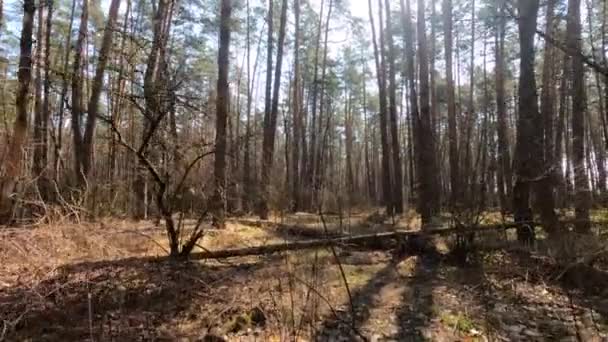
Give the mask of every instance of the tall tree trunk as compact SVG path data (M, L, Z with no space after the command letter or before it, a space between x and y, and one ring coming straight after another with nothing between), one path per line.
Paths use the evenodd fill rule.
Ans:
M293 126L292 163L291 167L292 171L292 190L293 206L291 209L295 212L300 209L300 179L299 175L300 157L300 147L301 135L305 134L301 131L303 127L300 100L300 59L299 55L300 43L300 0L294 0L295 31L294 56L294 74L293 97Z
M51 52L50 45L50 38L52 25L53 7L53 1L47 1L47 7L46 23L43 19L43 10L39 5L38 16L38 31L36 39L38 44L36 51L36 99L34 121L34 155L32 167L40 195L43 202L49 199L49 188L48 175L46 171L48 167L48 134L49 112L50 101L49 97L50 87L50 56ZM42 69L44 66L44 82L42 78ZM44 34L44 43L42 38Z
M582 233L589 232L590 228L589 218L590 198L590 190L585 165L585 142L584 144L585 132L584 119L586 111L584 80L585 74L582 57L581 36L580 0L568 0L568 7L567 32L567 45L570 50L576 52L571 55L573 89L572 106L572 138L573 160L575 191L575 213L577 221L576 226L577 232Z
M564 135L566 135L565 126L566 114L568 110L568 96L570 93L570 84L569 80L571 76L570 69L571 65L570 58L567 54L563 54L562 71L559 93L559 109L556 127L554 150L554 157L556 161L564 159L564 151L563 147L564 143ZM567 179L564 177L563 162L558 162L556 165L556 175L557 197L560 207L564 207L566 198L567 197L566 184ZM565 158L567 166L570 163L569 158ZM566 155L568 155L568 151L566 151Z
M15 189L18 180L22 175L22 159L27 136L28 122L29 89L31 80L32 58L32 40L35 12L36 8L34 0L24 0L23 5L24 13L22 21L22 27L20 43L20 54L18 74L18 84L15 107L16 109L16 116L14 124L12 137L3 161L3 167L5 171L3 179L0 179L0 224L4 224L10 221L12 216L13 206L11 195Z
M597 184L599 199L603 203L605 199L606 185L605 152L606 145L602 143L602 135L608 138L608 129L605 115L605 106L600 74L596 69L593 74L598 97L598 118L601 124L600 126L602 130L596 129L592 119L591 112L589 112L589 128L595 156L598 180ZM586 0L587 10L587 19L589 31L589 43L593 55L596 56L598 51L595 46L595 38L593 32L593 15L594 1ZM606 59L604 52L601 50L602 62L605 63ZM605 12L602 13L605 17ZM608 140L603 141L608 143Z
M452 14L452 0L443 0L443 10L444 32L445 37L444 41L445 45L446 73L448 107L448 128L449 150L450 180L451 191L450 204L452 208L456 207L460 199L460 177L459 166L458 143L455 96L454 88L453 65L453 47L452 33L453 29Z
M317 149L317 109L318 89L319 81L318 77L319 61L319 57L322 33L324 8L325 0L321 0L321 6L318 25L316 34L314 58L312 92L310 135L308 166L307 174L305 178L306 184L310 189L307 200L309 208L312 204L315 191L314 187L315 185L314 174L316 169L317 159L316 153Z
M530 206L530 197L531 181L534 175L534 155L532 148L535 131L534 122L534 116L538 114L536 100L536 87L534 75L534 36L536 27L538 8L538 0L518 0L519 16L519 36L521 52L519 86L519 115L517 119L517 131L514 170L516 177L513 193L513 203L515 222L524 222L533 220L532 210ZM523 242L531 242L534 238L534 232L525 225L518 229L518 239Z
M464 194L469 206L475 202L471 199L475 196L472 194L474 187L473 185L475 181L471 176L473 172L472 169L473 152L472 136L476 120L475 97L475 62L475 26L476 22L475 7L475 0L472 0L471 5L471 41L469 69L469 89L468 108L465 119L465 139L464 144L461 145L464 150L464 172L463 176L465 184Z
M246 136L244 156L243 167L243 181L244 185L243 198L243 204L245 212L251 210L254 203L254 195L255 191L253 183L255 179L255 157L252 171L251 154L251 140L254 140L253 154L256 152L256 148L257 135L254 134L256 126L255 113L252 115L253 93L256 83L256 75L257 71L262 39L265 26L262 26L256 50L256 54L253 69L253 74L251 74L250 62L251 46L250 9L248 0L247 4L248 22L247 27L247 72L248 84L247 107Z
M496 63L495 67L496 87L497 119L498 151L498 162L499 194L502 212L507 213L511 207L513 185L509 141L505 83L505 33L506 29L505 4L504 0L501 0L498 12L498 21L496 42Z
M264 175L267 166L264 160L269 153L269 151L265 151L269 140L266 135L270 128L270 121L272 102L272 81L273 51L274 9L273 11L274 0L268 0L268 14L267 21L268 25L267 46L267 57L265 91L264 118L263 125L262 163L261 196L257 208L258 215L262 218L266 218L268 215L269 187L270 185Z
M514 190L514 204L516 222L533 220L532 212L530 208L530 191L534 185L536 197L535 205L540 212L544 226L552 233L557 227L557 218L554 211L554 203L553 194L548 175L544 172L542 134L543 121L539 111L537 99L534 62L535 58L534 42L539 4L537 0L520 0L518 3L521 58L520 65L519 90L519 115L517 123L517 135L515 164L516 172L516 182ZM526 224L518 228L518 240L528 243L534 240L534 232Z
M120 4L120 0L112 0L110 4L108 18L104 32L98 57L98 61L95 74L92 82L91 91L91 95L88 104L88 114L84 134L82 138L82 155L80 155L79 167L83 177L88 177L92 167L93 161L93 149L95 129L96 124L99 113L99 101L103 87L103 80L107 63L112 45L112 40L115 29L118 11ZM80 135L80 130L77 131Z
M316 159L315 168L313 173L314 177L313 196L313 204L318 205L320 201L319 195L324 179L325 166L324 164L325 146L327 142L327 135L331 118L330 114L325 122L326 123L325 132L323 126L325 111L329 112L325 103L326 91L327 64L329 51L328 49L329 27L334 1L330 0L325 25L323 45L323 58L321 66L321 77L320 82L321 86L319 90L320 95L319 106L319 112L318 121L319 125L317 134L318 134L320 140L316 147L316 151L315 153Z
M348 208L351 208L354 204L355 200L355 183L353 167L353 153L354 155L353 146L354 144L353 123L352 96L347 88L345 91L345 108L344 115L345 137L346 170L346 177L348 200Z
M155 153L150 153L150 143L153 139L158 126L163 118L163 113L161 109L161 99L162 95L159 83L159 69L161 69L161 52L164 48L166 43L166 38L164 34L164 25L168 16L169 0L159 0L155 15L153 21L153 39L151 48L147 59L146 68L143 79L144 85L143 87L145 107L145 120L141 134L141 140L139 152L143 154L149 154L148 158L154 161L158 158ZM134 187L136 198L135 218L146 218L148 209L148 185L147 175L142 172L144 168L140 163L140 170L136 175ZM179 248L177 242L171 246L171 250L177 251Z
M50 110L51 64L51 47L52 22L54 7L54 1L51 0L47 2L47 8L45 40L44 45L46 46L44 60L45 70L43 90L42 118L40 147L40 162L46 170L48 169L48 128L50 117ZM38 179L38 186L43 200L49 200L51 191L50 188L48 171L45 171Z
M380 110L379 114L380 118L380 131L382 156L382 180L383 202L386 208L388 215L392 213L393 204L392 197L390 171L390 158L388 140L386 108L386 98L384 77L385 71L381 58L382 53L380 50L376 41L376 33L373 16L372 5L371 0L368 0L370 22L372 31L372 38L373 42L376 67L377 80L379 92ZM378 6L381 12L382 6ZM382 32L380 40L382 41Z
M72 47L71 41L72 39L72 30L74 21L76 4L77 0L72 0L72 4L70 14L70 19L68 27L68 33L65 45L65 53L63 56L62 80L61 93L59 101L59 108L57 114L58 118L54 140L54 158L53 163L54 181L59 182L59 172L61 157L61 151L63 143L63 133L64 113L65 105L68 93L69 83L68 73L69 69L69 60Z
M231 24L230 26L232 6L231 0L222 0L221 5L219 42L218 63L217 97L216 106L216 124L215 153L214 169L215 187L213 204L214 208L214 218L216 226L223 227L224 222L226 179L226 127L230 101L228 80L229 72L230 46Z
M72 80L72 118L71 118L75 158L74 159L75 164L74 169L76 178L79 184L84 184L86 180L86 176L83 168L85 164L85 151L83 147L82 128L81 122L84 111L82 107L83 90L84 86L82 78L83 60L83 55L85 51L85 46L87 38L88 18L88 0L83 0L81 10L80 23L78 37L76 43L74 56Z
M32 169L34 176L39 180L43 178L41 176L46 165L43 162L43 155L45 151L42 150L43 108L42 90L43 82L42 69L50 66L43 66L43 56L44 46L43 42L44 30L44 12L43 7L39 4L36 39L35 60L34 66L35 70L34 94L35 98L34 111L34 125L33 138L34 150L32 164ZM36 183L40 185L41 181Z
M408 137L409 141L408 145L410 192L411 190L410 198L412 200L415 187L414 166L414 160L418 161L419 150L418 140L420 135L416 132L419 119L418 103L416 86L414 62L415 55L414 48L414 27L411 21L410 5L409 0L407 0L407 4L402 0L400 1L401 9L401 23L404 36L405 54L406 63L405 64L405 71L408 84L409 115L408 124ZM422 201L418 201L418 211L423 213Z
M554 102L554 97L555 89L553 79L554 79L553 66L554 62L553 55L553 47L545 45L544 62L542 74L542 81L543 87L541 95L540 121L537 125L537 132L535 138L537 160L542 162L538 169L537 182L535 183L536 197L535 205L537 206L541 214L541 218L546 229L555 239L558 221L554 211L555 205L555 196L554 192L555 182L555 172L553 154L553 136L554 116L553 112L555 107ZM549 0L547 5L546 22L546 27L545 31L548 36L552 36L554 23L554 18L555 0Z
M554 73L554 48L550 43L545 43L544 51L542 75L541 109L541 116L543 119L543 137L544 155L547 171L550 171L553 166L553 141L554 113L555 104L554 101L555 96ZM548 37L553 37L555 22L555 10L556 0L548 0L547 5L545 33Z
M431 118L429 96L429 81L428 58L425 18L425 0L418 0L418 19L417 23L418 43L418 51L420 94L420 113L418 122L416 126L419 134L419 143L416 147L420 150L419 159L419 170L418 177L421 190L420 201L423 203L421 212L423 225L429 223L434 215L439 212L438 190L435 185L438 183L436 179L437 175L436 159L434 155L435 151L435 139L431 125Z
M389 71L389 83L388 87L389 95L389 105L390 123L392 143L392 151L393 173L394 180L393 191L393 204L395 213L399 214L403 213L403 176L401 158L400 154L401 150L399 142L399 136L397 110L396 89L397 85L396 81L395 50L391 22L391 17L390 0L385 0L386 12L386 27L388 47Z
M273 158L276 133L278 111L281 74L284 44L286 27L287 9L288 4L287 0L283 0L282 5L279 32L277 54L277 59L275 68L274 82L272 92L272 97L271 110L268 117L264 117L264 131L262 153L263 151L262 163L262 181L263 191L262 202L259 209L259 216L263 219L267 219L269 214L270 186L270 176L273 165Z

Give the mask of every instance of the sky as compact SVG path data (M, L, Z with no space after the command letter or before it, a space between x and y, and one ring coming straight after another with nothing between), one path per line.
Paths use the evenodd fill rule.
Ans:
M0 40L0 51L8 51L8 46L2 46L6 38L13 40L13 45L18 41L20 32L22 15L22 6L23 0L4 0L5 23L6 25L2 35L2 40ZM363 0L342 0L347 2L353 16L368 20L368 12L367 1ZM332 30L330 33L330 41L339 42L345 40L346 36L341 30ZM92 0L95 1L101 1L101 4L103 13L107 13L109 6L109 0ZM318 14L321 4L321 0L309 0L317 12ZM121 12L125 10L126 6L126 1L122 1L121 6ZM265 2L267 0L261 0Z

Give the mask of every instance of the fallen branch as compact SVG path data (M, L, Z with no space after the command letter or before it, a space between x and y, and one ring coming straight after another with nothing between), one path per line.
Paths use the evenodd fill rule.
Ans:
M190 260L213 259L218 259L248 256L265 255L288 251L294 251L342 245L372 246L392 241L403 241L434 236L443 236L455 234L462 234L482 232L498 231L517 228L520 224L510 223L503 224L487 225L472 227L461 227L445 229L436 229L425 231L407 231L389 232L351 236L336 237L324 239L301 241L260 246L194 253L190 255ZM529 222L528 225L538 226L538 223Z

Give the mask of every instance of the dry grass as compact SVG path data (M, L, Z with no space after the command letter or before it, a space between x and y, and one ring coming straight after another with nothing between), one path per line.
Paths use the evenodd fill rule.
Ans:
M408 327L424 326L439 334L453 334L453 327L442 327L440 319L447 309L457 317L470 306L483 307L482 303L462 301L463 295L478 292L481 272L473 270L466 289L460 291L449 274L461 273L458 269L442 267L434 276L420 259L415 257L393 264L389 254L382 252L366 252L338 249L339 261L328 250L308 251L224 261L207 261L192 263L151 262L149 257L166 255L166 239L164 229L149 222L107 220L99 223L50 225L0 230L0 342L3 326L8 326L8 340L29 340L56 341L93 339L98 340L195 340L209 333L237 341L261 340L270 341L333 339L337 333L353 337L351 306L337 262L341 263L355 304L355 320L360 331L367 336L389 331L392 338L409 333ZM225 230L208 230L200 244L206 249L216 250L282 242L286 235L271 225L246 224L241 220L229 222ZM417 229L417 217L409 212L398 221L398 229ZM284 220L310 225L311 229L323 229L313 223L315 215L302 215ZM516 268L512 265L506 266L502 264L488 269L499 275ZM263 312L264 323L256 322L257 311ZM363 215L352 216L352 222L366 221ZM482 311L475 313L475 322L483 322ZM329 215L328 223L335 225L339 217ZM430 303L425 302L430 292L436 300ZM374 225L361 225L360 229L377 229ZM521 282L515 274L505 279ZM528 267L522 270L527 282ZM433 308L421 316L420 312Z
M19 282L35 281L46 276L53 270L63 265L85 261L110 260L136 256L155 256L165 253L155 241L162 241L164 231L148 222L139 223L115 220L111 220L98 223L51 225L42 225L26 228L7 229L0 230L0 273L2 274L0 286L12 286Z

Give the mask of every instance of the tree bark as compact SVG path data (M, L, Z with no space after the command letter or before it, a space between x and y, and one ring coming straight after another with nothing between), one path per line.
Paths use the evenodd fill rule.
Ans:
M496 43L496 64L495 68L496 86L497 119L498 151L498 161L499 195L502 213L507 213L511 207L513 183L509 142L505 84L505 38L506 24L505 1L501 0L497 14L498 19Z
M68 34L66 39L65 48L65 53L63 57L64 62L62 70L62 80L61 93L59 101L59 108L57 113L58 121L56 128L54 140L54 158L53 163L54 181L59 182L59 172L61 157L61 151L63 143L63 125L65 105L68 93L69 83L68 73L69 69L69 61L71 50L72 50L71 45L72 35ZM68 27L68 32L72 32L75 14L74 14L77 0L72 0L70 15L70 21Z
M79 168L83 177L88 177L92 167L93 161L93 149L95 130L98 114L99 116L99 102L103 86L103 81L106 67L112 45L113 34L116 28L115 26L120 5L120 0L112 0L110 4L108 18L104 32L95 73L92 83L91 90L91 95L88 104L88 114L83 137L79 138L82 142L82 148L79 163ZM74 132L80 134L80 129Z
M453 28L452 15L452 0L443 0L443 7L444 34L446 69L447 94L448 128L449 152L450 178L451 193L450 202L450 207L455 208L460 200L460 177L459 166L458 143L456 111L453 70L453 43L452 34Z
M386 108L386 97L384 77L385 75L385 70L381 60L382 54L376 40L376 33L373 16L372 5L372 1L368 0L370 24L371 26L375 60L376 66L376 71L379 94L380 109L379 113L380 121L380 126L382 169L382 183L383 203L389 215L392 213L393 204L391 187L390 166L390 160L387 125ZM380 12L383 6L379 6ZM382 41L382 32L381 34L380 41ZM380 27L380 32L382 31Z
M431 125L431 118L429 96L429 81L428 58L425 18L425 0L418 0L418 19L417 23L418 43L418 51L420 95L420 113L416 127L418 131L419 141L417 148L420 150L419 155L419 168L418 178L420 186L421 215L423 225L430 223L434 215L439 212L438 191L435 186L437 183L436 178L437 174L436 159L434 155L435 151L435 139Z
M230 44L231 28L230 24L232 8L231 0L222 0L221 5L219 42L218 63L217 97L216 104L216 126L214 173L215 180L214 203L214 220L217 227L224 227L225 205L226 175L226 127L230 100L228 78L229 74Z
M394 211L397 215L403 213L403 175L401 159L400 155L401 151L399 140L399 125L397 113L396 88L397 84L396 80L395 51L391 21L391 15L390 0L385 0L386 12L386 27L388 47L389 71L389 83L388 87L389 97L389 104L390 124L392 143L392 152L393 174L394 183L393 188L393 203Z
M286 27L287 9L288 5L287 0L283 0L282 4L277 53L277 59L275 67L274 84L273 83L271 110L269 116L265 116L264 121L264 132L262 152L263 152L262 163L262 186L264 187L262 201L259 210L259 215L262 219L266 219L269 214L269 203L271 191L270 176L273 165L273 158L277 123L281 75L284 44ZM269 29L269 38L271 38L272 31Z
M465 187L464 192L467 203L470 207L475 202L471 199L475 196L472 193L474 188L473 184L475 181L471 176L473 173L473 166L472 162L473 158L472 136L476 120L475 97L475 71L474 73L475 65L474 61L475 57L475 26L476 22L475 9L475 0L472 0L471 5L471 42L469 66L469 88L468 109L465 118L465 126L464 130L465 136L465 141L461 146L464 150L464 171L463 176Z
M3 179L0 180L0 224L4 224L10 222L12 216L13 206L13 202L11 196L14 191L18 180L22 175L22 159L27 136L28 122L29 89L31 80L32 56L32 42L34 18L36 8L34 0L24 0L23 5L24 13L22 21L22 28L20 42L20 54L18 74L18 86L16 96L16 116L14 124L12 137L3 161L5 171Z
M300 0L294 0L295 33L294 54L294 74L293 97L293 137L291 165L292 173L292 194L293 202L292 211L297 212L300 208L301 204L300 195L300 173L299 169L300 163L300 142L304 132L301 131L303 127L300 99L300 52Z
M535 148L537 157L535 158L541 163L538 166L537 176L538 180L535 184L535 191L536 197L535 206L539 209L543 223L545 228L552 238L556 238L558 219L555 213L555 195L554 191L555 183L555 171L553 153L554 99L553 101L555 90L553 79L554 79L553 67L554 63L552 46L545 45L544 58L542 74L542 82L543 86L541 96L540 122L536 123ZM554 24L554 20L555 0L549 0L547 5L546 20L546 27L545 31L547 35L552 35Z
M75 159L74 157L74 170L76 178L78 184L83 185L87 179L83 168L85 164L85 152L83 145L81 121L83 116L83 88L82 73L83 55L85 51L85 47L87 35L88 21L88 4L89 0L83 0L81 10L80 23L78 37L76 43L74 56L72 80L72 118L71 118Z
M572 85L573 89L572 104L572 155L575 190L575 215L578 221L576 225L576 231L580 233L586 233L590 231L589 217L590 199L590 190L585 165L585 130L584 119L587 108L585 97L585 87L584 82L585 72L582 58L581 35L580 0L568 0L568 7L567 32L567 45L570 50L576 52L571 57Z
M515 167L516 171L516 181L514 189L514 213L516 221L530 221L532 217L532 211L530 207L530 192L533 186L536 196L535 205L540 212L542 220L551 235L557 228L557 218L554 211L554 203L553 192L549 180L548 174L544 169L543 157L542 130L543 121L539 111L537 99L534 62L535 58L534 42L539 4L538 0L520 0L518 3L521 58L520 65L519 90L519 115L517 123L517 133ZM518 239L523 242L530 243L535 239L534 231L523 224L518 230Z
M34 105L34 123L33 138L34 150L32 164L32 170L34 175L38 180L42 179L42 175L43 171L46 166L43 162L43 155L45 152L42 148L43 122L43 105L42 90L43 82L42 69L50 67L50 66L43 66L43 56L44 46L43 42L44 30L44 12L43 7L39 5L36 38L35 61L34 65L35 69L34 96L35 96ZM37 181L37 185L41 185L42 182Z

